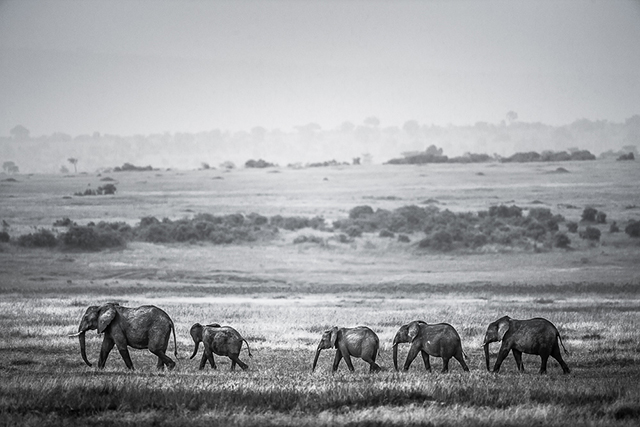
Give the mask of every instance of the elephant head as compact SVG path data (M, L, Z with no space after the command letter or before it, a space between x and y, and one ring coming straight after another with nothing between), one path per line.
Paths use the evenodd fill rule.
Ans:
M491 371L490 365L489 354L489 344L494 342L501 341L509 329L511 320L509 316L505 316L493 322L489 325L485 334L484 341L483 343L485 356L487 370Z
M83 361L89 366L93 365L87 360L86 350L85 335L86 331L97 329L98 334L102 334L117 314L116 309L117 304L107 304L101 307L95 306L88 307L81 320L77 333L69 336L72 337L79 337L80 348Z
M397 362L397 358L398 344L412 342L416 338L418 334L420 329L420 325L425 323L421 321L413 321L400 327L395 336L393 342L393 360L395 369L398 370Z
M312 368L312 371L314 371L321 351L322 349L326 349L335 348L338 336L338 331L339 331L338 327L333 327L332 329L324 331L324 332L318 345L317 348Z
M200 342L202 341L202 333L203 327L200 323L195 323L190 329L190 334L195 344L194 351L190 359L193 359L196 355L198 351Z

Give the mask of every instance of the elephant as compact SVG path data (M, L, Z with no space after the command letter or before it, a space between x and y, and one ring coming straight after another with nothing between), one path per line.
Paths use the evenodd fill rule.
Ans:
M93 366L86 357L85 338L85 331L97 329L98 334L104 333L98 364L99 369L103 369L110 352L115 345L120 353L128 369L134 369L127 346L137 349L147 349L158 357L157 368L164 369L165 364L171 371L176 363L165 354L172 331L174 338L174 354L177 360L178 357L174 324L170 317L161 309L152 305L148 305L132 308L122 306L117 303L108 303L101 306L91 306L87 308L81 320L77 333L69 337L79 337L82 360L89 366Z
M464 353L462 349L461 340L459 335L453 326L446 323L432 324L428 324L422 321L413 321L400 327L393 340L393 360L396 371L398 370L397 359L398 343L404 343L411 342L411 346L404 364L404 371L408 370L419 351L423 359L426 371L431 371L429 356L442 357L443 361L443 365L442 372L448 372L448 368L449 360L453 357L460 363L464 371L468 372L469 369L463 358Z
M513 319L508 316L504 316L490 324L487 329L483 342L487 370L490 371L489 344L498 341L502 342L493 371L495 373L499 372L501 364L512 350L519 371L524 372L524 365L522 361L522 353L539 355L541 359L540 375L546 373L548 357L552 356L558 361L565 374L569 374L570 370L562 357L558 341L562 346L566 354L568 354L557 328L549 321L543 318L534 318L526 320L519 320Z
M232 360L231 370L235 369L236 364L244 370L248 369L248 365L241 361L239 357L243 341L246 343L249 357L253 357L248 343L236 330L229 326L221 326L216 323L203 326L199 323L195 323L190 329L190 334L195 344L195 347L191 359L195 357L198 351L200 342L204 342L204 353L201 360L199 369L203 370L208 359L212 368L217 369L213 355L225 356Z
M369 372L378 372L382 368L375 362L379 348L379 338L371 329L365 326L359 326L352 328L339 328L336 326L329 330L325 330L317 347L311 371L315 370L321 350L325 349L336 348L335 358L333 364L333 373L337 370L341 359L344 358L349 370L353 372L354 368L351 360L351 356L361 358L371 366Z

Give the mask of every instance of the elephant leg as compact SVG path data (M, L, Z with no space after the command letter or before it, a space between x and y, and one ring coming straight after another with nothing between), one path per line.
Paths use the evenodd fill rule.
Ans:
M447 373L448 371L448 367L450 358L448 357L443 357L443 364L442 373Z
M213 355L213 351L212 353L211 349L207 349L205 345L205 355L210 364L212 368L213 369L217 369Z
M524 366L522 360L522 352L515 349L512 350L512 351L517 367L520 372L524 372L525 371Z
M351 359L350 355L348 351L345 351L343 355L342 354L343 358L344 358L349 370L352 372L356 371L355 370L353 365Z
M365 356L361 358L370 365L370 369L369 372L379 372L381 369L379 365L375 362L375 357Z
M234 354L229 356L229 357L232 361L231 368L231 370L235 369L235 365L237 364L242 370L246 370L249 366L243 362L239 359L239 354Z
M469 372L469 369L465 361L463 356L462 351L458 351L454 356L454 357L460 364L465 372Z
M411 364L421 350L420 345L418 342L414 342L411 346L404 364L404 371L408 370ZM424 360L424 356L423 354L423 358Z
M498 354L497 359L494 366L493 372L495 373L499 372L501 364L508 355L511 349L505 345L503 345L500 350Z
M422 349L421 354L424 364L426 371L430 372L431 370L429 354L423 350Z
M568 374L571 372L567 364L565 363L563 359L560 351L559 346L556 345L552 351L551 356L555 358L563 369L564 374Z
M342 354L339 349L335 351L336 352L332 368L333 372L337 371L338 367L339 364L342 358Z
M546 374L547 370L547 364L549 356L547 353L544 353L540 355L541 359L541 365L539 373L542 374Z
M164 370L164 363L160 357L157 357L157 369L160 370Z
M105 366L105 364L109 354L115 344L114 340L110 336L105 333L102 344L98 363L98 367L102 370Z
M163 369L165 364L171 371L175 366L175 363L171 358L166 355L164 351L160 350L149 350L158 357L158 367L159 369Z
M119 353L120 351L121 356L124 361L127 368L134 371L134 367L126 344L122 345L117 345Z
M207 361L207 357L205 352L203 352L203 354L201 358L199 369L202 370L203 370L205 366Z

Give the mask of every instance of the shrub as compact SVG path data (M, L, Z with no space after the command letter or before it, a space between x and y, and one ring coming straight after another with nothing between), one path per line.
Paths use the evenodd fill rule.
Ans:
M98 229L94 227L86 226L72 226L69 230L61 235L60 238L65 247L84 250L97 251L106 248L121 247L125 245L125 239L118 231L114 231L108 228Z
M445 231L439 231L424 239L419 242L419 247L424 248L430 248L441 251L450 251L453 247L453 240L451 235Z
M598 211L595 218L597 223L602 223L602 224L606 223L606 213L602 212L603 211Z
M596 220L596 216L598 212L595 208L589 207L588 207L584 209L581 217L583 222L584 221L591 222L595 222Z
M270 163L262 159L256 160L251 159L245 162L245 167L248 168L262 168L273 167L277 165Z
M587 240L595 241L599 241L601 234L600 230L597 228L588 226L584 231L580 233L580 237Z
M629 235L629 236L633 238L637 238L640 237L640 221L632 220L631 220L627 226L625 228L625 233Z
M355 225L351 225L346 228L345 232L349 237L353 238L362 236L363 231L361 227L357 225L353 224Z
M305 235L301 235L296 237L293 241L294 244L309 243L321 244L321 245L325 243L323 239L321 237L310 235L309 236Z
M398 241L404 243L408 243L410 242L410 238L406 235L405 234L401 234L399 235L398 236Z
M616 222L617 221L613 221L610 226L609 231L611 233L615 233L620 231L620 230Z
M51 248L57 246L57 241L55 235L50 231L46 229L40 229L34 233L30 233L26 235L19 236L17 241L20 246L27 247L47 247Z
M509 207L505 205L499 205L497 206L491 206L489 209L489 215L502 218L517 218L522 216L522 208L515 205Z
M72 221L67 217L64 218L59 220L56 220L53 224L53 226L58 227L67 227L71 226L76 225L76 223Z
M380 231L379 236L379 237L388 238L392 238L396 235L391 231L388 230L388 229L384 229Z
M0 231L0 242L6 243L10 241L10 235L5 231Z
M370 206L366 205L361 205L363 206L357 206L353 208L349 211L349 218L352 219L357 219L362 217L365 216L373 215L374 211Z
M554 243L556 247L561 248L568 248L571 243L571 241L569 237L564 233L557 233L554 238Z
M576 233L578 229L578 223L574 222L567 222L567 225L566 223L569 232L574 233Z

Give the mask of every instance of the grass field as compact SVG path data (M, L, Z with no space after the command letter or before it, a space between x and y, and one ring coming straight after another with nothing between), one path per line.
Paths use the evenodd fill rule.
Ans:
M299 234L332 235L318 230L281 231L275 240L230 245L129 243L124 250L85 252L24 248L9 244L0 245L0 424L5 425L515 425L637 425L640 415L640 244L623 233L609 233L605 223L599 243L589 243L572 234L572 250L555 249L537 252L520 248L487 248L474 252L435 252L418 249L418 232L408 244L366 233L347 245L329 239L326 245L292 243ZM297 170L169 171L111 174L118 189L116 196L70 197L90 185L95 189L106 175L46 176L14 176L16 182L0 180L0 216L12 237L68 217L82 225L90 221L124 221L133 225L145 216L176 219L198 213L323 216L329 222L346 217L355 205L392 209L428 201L456 212L481 210L499 204L547 208L577 222L586 205L607 213L608 223L640 219L640 168L634 163L598 162L510 165L505 164L347 167ZM163 308L175 321L180 359L174 371L156 372L155 357L145 350L130 350L136 370L128 373L118 352L113 350L103 371L84 365L77 340L66 336L76 331L85 307L113 300L130 307L149 303ZM539 357L524 355L525 374L518 373L512 356L506 360L499 374L486 373L481 345L487 324L506 314L515 318L546 317L557 326L570 353L565 358L573 373L564 376L556 361L550 361L548 375L538 375ZM466 373L452 360L449 374L440 374L441 360L431 358L434 372L426 373L417 359L407 373L393 372L391 342L398 326L415 319L452 324L460 334L471 372ZM332 352L323 351L315 374L310 372L314 351L322 331L334 325L353 326L369 325L380 336L382 373L369 374L364 362L355 360L356 373L348 372L343 362L336 374L331 374ZM233 326L249 341L254 358L240 353L250 370L229 372L229 360L217 357L218 370L197 371L199 360L188 360L194 346L188 332L194 322L215 322ZM96 363L102 338L93 332L87 334L88 358ZM408 349L406 344L399 352L402 361ZM570 173L553 173L561 165Z

